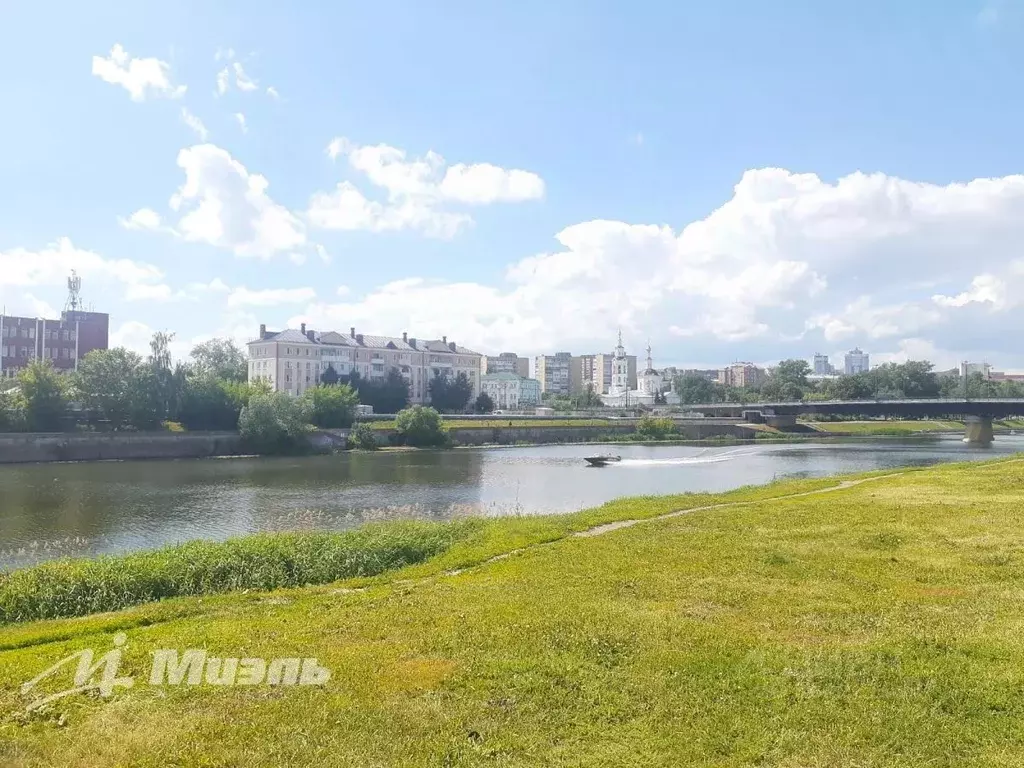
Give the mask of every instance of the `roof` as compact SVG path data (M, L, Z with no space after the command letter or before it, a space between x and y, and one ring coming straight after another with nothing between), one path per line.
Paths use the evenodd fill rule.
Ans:
M411 352L427 352L472 355L481 354L456 344L454 352L450 345L442 340L417 340L413 338L404 339L399 337L359 334L354 337L349 334L344 334L334 331L325 332L314 336L312 341L299 330L287 329L280 332L269 332L261 339L254 340L251 344L270 341L300 343L310 343L324 345L376 349L388 349ZM414 341L416 346L411 345Z

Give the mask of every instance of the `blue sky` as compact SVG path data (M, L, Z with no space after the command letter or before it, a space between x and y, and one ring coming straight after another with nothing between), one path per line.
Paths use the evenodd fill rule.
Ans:
M301 3L6 3L0 10L0 85L6 116L0 130L0 298L9 311L36 315L63 306L63 275L73 265L84 275L86 299L111 314L116 341L139 349L154 329L176 332L179 352L212 335L251 338L260 322L449 337L485 352L605 351L620 325L633 352L651 338L658 363L714 365L740 359L762 362L862 346L878 361L926 357L942 365L983 357L1003 369L1024 368L1014 337L1022 318L1024 199L1020 40L1024 11L1018 2L820 4L794 1L769 8L764 3L460 2Z

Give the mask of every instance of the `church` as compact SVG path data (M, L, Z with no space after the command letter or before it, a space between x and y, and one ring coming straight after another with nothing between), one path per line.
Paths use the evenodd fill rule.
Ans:
M612 381L608 394L601 396L602 403L607 407L624 407L653 406L657 404L659 395L664 395L663 405L677 405L680 401L678 396L672 389L672 381L667 381L662 373L654 369L649 341L647 348L646 368L637 375L637 390L629 390L628 360L622 341L622 335L620 329L612 363Z

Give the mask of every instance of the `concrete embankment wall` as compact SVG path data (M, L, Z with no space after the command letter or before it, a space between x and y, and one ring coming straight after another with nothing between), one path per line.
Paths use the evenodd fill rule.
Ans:
M0 464L69 461L190 458L237 455L242 452L238 433L227 432L197 432L193 433L134 433L46 434L0 434Z
M461 428L451 429L449 434L456 445L510 445L518 443L549 444L598 441L608 437L634 434L635 426L631 424L580 427L566 426L505 427L485 428ZM702 439L715 437L753 438L753 431L744 426L736 424L707 424L687 423L677 425L679 439ZM388 445L392 430L381 430L377 436L382 445Z

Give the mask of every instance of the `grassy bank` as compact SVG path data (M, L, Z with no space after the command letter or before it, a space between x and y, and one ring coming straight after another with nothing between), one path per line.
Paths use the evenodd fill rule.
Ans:
M883 436L895 436L934 432L934 433L964 431L964 422L937 420L907 420L903 421L889 420L871 420L864 421L804 422L810 426L826 434L834 434L868 436L874 435Z
M435 558L375 577L310 588L163 601L107 615L4 627L0 646L0 712L14 713L24 706L17 686L67 654L89 646L104 653L115 630L129 634L120 674L135 674L138 684L107 701L85 696L64 700L40 716L0 718L1 765L501 766L1010 766L1024 764L1024 632L1017 598L1024 574L1019 515L1024 462L1003 461L912 470L812 495L791 494L836 486L835 479L786 483L717 496L628 500L574 515L490 521L456 538ZM196 687L157 688L144 684L153 649L203 647L218 655L315 657L333 673L326 688ZM580 538L566 533L619 519L652 517L679 504L690 508L746 501Z

